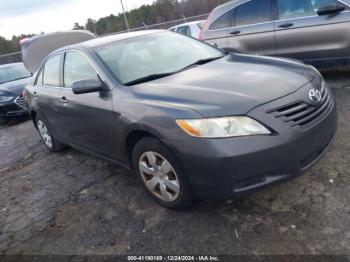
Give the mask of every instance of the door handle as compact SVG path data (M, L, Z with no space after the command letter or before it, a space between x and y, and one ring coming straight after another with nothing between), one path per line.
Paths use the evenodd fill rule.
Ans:
M289 28L295 25L292 23L284 23L286 24L282 24L277 27L282 28Z
M236 35L241 33L241 31L239 30L235 30L229 33L231 35Z
M68 103L68 99L67 101L66 97L63 96L61 99L58 99L63 103Z
M38 96L37 92L35 90L33 93L34 98L37 98Z

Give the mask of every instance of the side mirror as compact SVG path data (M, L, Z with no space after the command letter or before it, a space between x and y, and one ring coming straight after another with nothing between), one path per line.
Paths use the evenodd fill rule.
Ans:
M317 13L319 16L328 15L337 14L345 10L345 6L335 5L327 5L329 6L324 6L320 7L317 9Z
M101 81L93 79L83 79L85 80L80 80L73 83L72 86L72 90L74 94L83 94L97 92L103 91L104 87L103 83Z

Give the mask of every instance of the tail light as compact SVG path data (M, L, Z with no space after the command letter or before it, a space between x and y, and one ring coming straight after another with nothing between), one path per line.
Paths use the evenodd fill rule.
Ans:
M208 25L212 15L212 13L210 13L208 17L205 22L205 23L200 31L199 38L199 40L202 40L200 41L204 40L204 31L208 29Z

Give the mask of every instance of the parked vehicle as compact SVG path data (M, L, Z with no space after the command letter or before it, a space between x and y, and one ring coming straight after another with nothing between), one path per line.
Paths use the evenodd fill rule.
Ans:
M201 34L201 39L225 49L237 52L295 58L316 66L322 67L350 65L350 0L236 0L220 6L213 10L206 23Z
M273 58L227 53L197 40L167 31L149 30L109 36L61 48L48 55L36 74L33 84L26 87L27 98L33 120L47 148L53 152L57 151L68 145L130 168L134 171L148 193L160 204L172 208L181 208L189 205L194 198L233 197L253 192L270 185L296 177L315 164L327 150L336 132L337 118L333 96L322 77L315 69L302 63Z
M200 35L200 32L205 22L205 20L201 20L199 21L195 21L181 24L173 27L168 30L175 32L192 37L198 39Z
M31 75L27 70L22 63L14 63L12 64L0 65L0 124L3 124L7 122L12 118L29 114L28 113L28 109L24 98L22 95L25 85L29 84Z

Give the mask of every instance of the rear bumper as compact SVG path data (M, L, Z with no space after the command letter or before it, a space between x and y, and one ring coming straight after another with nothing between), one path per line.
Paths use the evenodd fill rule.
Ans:
M185 141L164 141L176 155L186 172L190 184L196 196L202 198L221 198L243 196L263 189L267 187L299 176L316 163L325 154L335 138L337 126L337 117L336 106L335 104L323 119L311 128L303 131L297 131L282 123L278 134L267 136L258 136L223 139L206 139L190 138ZM256 114L251 111L251 115Z

